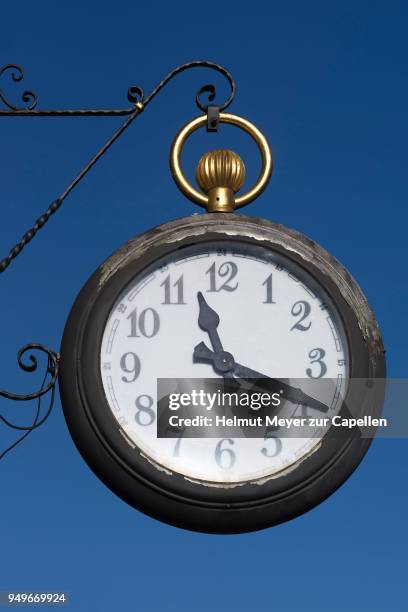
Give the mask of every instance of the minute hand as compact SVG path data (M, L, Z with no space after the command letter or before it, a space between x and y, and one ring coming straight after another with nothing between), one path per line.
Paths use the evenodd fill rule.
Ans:
M262 386L265 388L269 387L273 392L282 391L281 396L286 399L294 403L308 406L322 412L327 412L328 408L326 405L303 392L301 389L293 387L278 379L269 377L235 362L231 356L232 360L228 372L239 378L256 378L262 380ZM209 349L203 341L195 347L193 357L195 362L211 362L215 368L215 362L217 358L217 353Z
M263 386L268 386L268 379L275 389L277 384L281 392L281 397L288 400L293 403L301 404L322 412L327 412L329 408L325 404L303 392L300 388L293 387L278 379L268 377L256 371L236 363L235 363L233 372L236 377L243 378L254 378L265 379L265 385L262 383Z

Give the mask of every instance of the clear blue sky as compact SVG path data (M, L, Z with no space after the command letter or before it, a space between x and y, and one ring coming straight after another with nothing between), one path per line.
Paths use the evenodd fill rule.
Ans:
M238 83L238 95L231 111L247 116L267 134L277 163L269 190L246 211L300 230L327 248L349 268L368 296L383 330L390 376L406 377L407 307L407 40L408 10L404 2L307 2L141 3L124 0L120 3L88 2L23 2L1 6L0 63L18 62L26 68L25 85L38 93L40 107L124 106L128 85L141 85L148 92L172 67L192 59L212 59L230 68ZM2 461L0 589L65 590L71 593L73 611L214 612L275 611L284 612L404 612L407 608L407 441L376 440L358 470L339 491L316 509L293 521L266 531L239 536L213 536L184 532L157 522L133 510L109 492L83 462L69 437L58 400L50 421ZM166 220L190 214L194 208L174 187L166 165L170 142L178 127L198 113L193 102L196 89L213 75L197 70L180 76L154 102L66 202L62 210L0 280L2 291L0 386L29 391L31 375L19 373L14 360L18 347L31 340L58 348L66 316L79 289L98 264L130 237ZM117 119L0 119L0 196L1 208L0 243L3 254L57 195L117 125ZM251 168L254 150L244 137L228 128L219 136L197 134L185 153L193 161L208 147L235 146ZM5 446L13 437L2 428L1 444ZM28 419L30 407L12 407Z

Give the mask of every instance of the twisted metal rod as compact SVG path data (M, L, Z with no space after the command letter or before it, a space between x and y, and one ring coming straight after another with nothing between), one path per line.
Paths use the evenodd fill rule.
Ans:
M37 95L29 90L23 92L22 97L25 107L19 107L11 103L0 88L0 100L7 108L0 110L0 116L20 116L33 117L46 116L50 117L63 116L127 116L126 120L112 135L71 182L58 198L53 201L47 209L25 233L21 239L0 262L0 273L4 272L25 247L60 208L66 198L98 161L164 87L175 76L188 69L198 67L210 68L222 74L228 80L230 87L230 96L218 107L219 111L226 109L234 99L236 88L235 81L227 70L214 62L198 60L181 65L170 72L151 92L145 99L142 88L135 86L129 87L128 99L132 104L131 108L117 109L87 109L37 110ZM0 414L0 421L10 428L24 432L21 436L0 454L1 459L35 429L46 421L53 408L55 396L55 386L59 371L59 354L40 344L31 343L21 348L17 356L19 368L27 372L35 372L38 367L38 361L32 351L36 350L47 356L47 365L40 389L30 394L19 394L0 389L0 397L16 401L29 401L37 398L37 408L35 418L30 425L20 426ZM199 89L196 96L196 105L209 115L209 103L214 101L217 89L211 84L206 84ZM0 69L0 78L9 71L14 82L22 81L24 75L22 67L14 64L9 64ZM48 409L40 419L41 400L49 391L51 395ZM203 94L207 94L207 105L202 100ZM24 360L28 353L29 363Z
M8 111L0 111L0 115L13 116L60 116L64 115L77 116L100 116L124 114L129 115L125 121L113 134L72 181L59 197L55 199L43 214L37 219L32 227L27 230L21 239L0 262L0 273L4 272L23 249L34 237L37 233L59 209L66 198L97 162L131 124L134 120L165 86L170 81L177 75L191 68L201 67L212 69L222 74L228 80L230 87L230 95L224 103L218 106L221 111L226 109L231 103L235 97L236 87L235 81L227 69L213 62L202 60L198 60L181 65L170 72L152 91L145 99L142 88L135 86L129 87L128 98L133 104L131 109L109 111L105 110L84 110L38 111L34 110L37 103L37 97L32 91L24 91L22 98L29 105L24 109L20 109L9 102L0 89L0 98L8 107ZM196 96L196 105L205 113L208 108L208 103L214 101L216 94L216 87L211 84L206 84L199 89ZM21 67L10 64L0 70L0 77L8 70L14 70L11 77L15 81L21 81L23 77L23 71ZM203 94L207 94L207 104L203 103L201 99Z
M104 116L122 116L131 115L134 111L134 106L116 109L37 109L38 99L37 94L29 90L23 92L22 99L26 106L18 106L9 101L4 93L0 88L0 99L7 108L0 110L0 116L52 117L71 116L91 117ZM163 87L178 74L190 68L201 67L212 69L220 73L228 80L231 91L229 98L219 107L221 111L228 107L235 96L236 85L234 79L227 69L213 62L206 60L197 60L180 65L172 70L152 91L144 101L143 90L137 86L131 86L128 90L127 97L130 102L134 103L139 100L143 102L146 107ZM24 69L16 64L9 64L0 68L0 78L10 72L12 81L19 82L24 79ZM209 94L208 101L214 101L217 89L211 83L200 87L196 97L196 102L199 108L205 113L207 106L201 102L200 97L205 93Z

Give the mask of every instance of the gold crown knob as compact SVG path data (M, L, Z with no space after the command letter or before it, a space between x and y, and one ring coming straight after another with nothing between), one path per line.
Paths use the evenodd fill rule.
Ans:
M245 175L245 165L239 155L232 151L228 150L215 150L207 153L201 158L197 166L196 173L196 180L202 191L208 195L207 211L212 212L230 212L234 211L235 205L235 193L239 191L244 183Z

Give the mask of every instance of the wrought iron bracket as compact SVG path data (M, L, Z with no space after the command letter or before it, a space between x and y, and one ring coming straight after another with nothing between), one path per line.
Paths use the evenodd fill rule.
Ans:
M207 68L218 72L227 79L230 90L229 97L220 105L212 104L216 97L216 87L212 84L206 84L198 90L195 100L198 107L202 112L207 114L207 130L213 132L218 130L219 113L227 108L235 97L236 85L232 76L227 69L211 61L197 60L179 66L166 75L146 97L140 86L130 86L126 96L132 106L115 109L39 109L37 95L31 90L24 90L21 97L21 105L13 103L0 86L0 101L6 108L0 108L0 117L91 117L126 116L125 121L120 126L95 154L59 196L51 203L47 209L25 233L21 239L0 262L0 273L4 272L37 233L59 209L66 198L98 161L167 84L177 75L191 68ZM24 434L0 454L0 460L32 431L44 423L50 414L54 403L56 382L58 377L59 361L59 354L40 344L28 344L20 349L17 358L19 367L26 372L35 372L38 368L38 361L32 351L38 351L46 356L47 362L42 384L39 390L30 394L18 394L0 389L0 397L15 401L24 401L37 400L37 411L32 423L25 426L17 425L0 414L0 422L13 429L24 431ZM22 82L25 72L18 64L8 64L0 69L0 84L8 75L14 83ZM41 398L50 392L50 401L45 414L41 416ZM25 361L28 353L29 363ZM203 101L206 94L207 100Z

